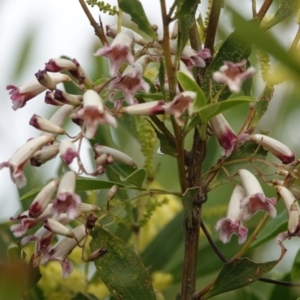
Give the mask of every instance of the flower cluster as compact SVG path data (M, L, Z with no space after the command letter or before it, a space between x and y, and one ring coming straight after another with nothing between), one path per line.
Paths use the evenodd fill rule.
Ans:
M32 166L39 167L58 155L70 169L60 178L52 180L43 187L33 200L28 210L10 219L16 223L10 227L15 237L23 237L21 241L22 246L33 240L36 244L34 258L35 263L45 263L51 260L61 261L64 277L68 276L72 270L72 264L66 258L75 246L83 247L81 241L85 240L99 218L93 214L99 211L99 207L82 202L81 198L76 192L76 182L79 175L83 174L95 176L103 174L106 170L106 166L112 162L126 164L136 169L136 163L127 155L121 151L104 145L95 144L93 149L95 153L94 160L95 169L91 173L87 171L81 160L81 143L83 139L94 139L99 126L106 126L117 127L119 118L125 113L142 115L163 114L172 115L179 126L184 126L183 115L191 116L193 112L193 103L196 96L195 92L189 91L180 92L168 102L162 100L139 103L135 97L138 92L149 93L150 86L142 76L149 63L158 61L163 54L161 45L153 43L153 48L135 58L134 52L139 45L147 45L142 37L130 29L122 28L121 32L117 33L116 25L107 26L107 35L113 38L112 44L106 44L93 55L107 58L110 64L109 73L111 77L102 86L95 86L83 68L76 59L53 58L48 61L43 69L39 70L31 81L20 86L7 85L13 105L14 110L24 107L28 101L45 92L45 103L57 107L55 113L48 119L34 113L28 123L40 131L40 135L30 139L14 153L9 160L0 164L0 168L9 167L12 181L20 188L26 186L26 178L22 172L28 161ZM211 57L208 50L197 52L186 46L182 54L180 68L188 72L190 68L196 66L204 67L206 58ZM59 88L59 83L70 82L82 91L78 94L71 94ZM73 122L74 126L78 128L78 132L74 138L69 135L65 125L69 121ZM83 224L72 229L69 223L78 218ZM91 255L91 260L103 255L103 250ZM52 244L56 235L64 236L57 243ZM34 234L26 235L31 228L38 228ZM74 159L78 164L78 171L73 171ZM113 108L109 108L109 102L113 102ZM121 73L124 64L128 65Z
M231 237L234 233L238 235L240 244L246 241L248 229L243 226L243 221L249 220L254 214L260 210L267 211L273 219L276 215L276 199L272 197L270 198L265 196L261 186L256 177L250 172L244 169L240 169L238 172L242 185L236 185L230 199L226 218L220 219L215 226L215 231L220 229L220 240L224 243L230 242Z
M94 57L102 56L109 60L109 78L100 85L96 86L76 59L70 60L61 58L51 59L46 63L44 69L38 71L32 81L20 86L8 85L14 110L24 107L29 100L45 91L45 104L59 107L49 120L34 113L28 123L40 131L40 135L27 141L8 161L0 164L0 168L9 167L12 180L21 189L27 182L22 170L27 162L37 167L59 155L68 167L76 159L78 163L78 171L69 170L60 179L54 179L44 186L34 199L29 210L10 220L18 222L10 227L16 237L25 236L27 230L42 224L34 234L23 237L20 242L24 245L32 240L36 243L35 261L43 263L54 259L61 262L65 277L72 271L72 265L67 259L68 254L86 238L99 218L92 213L100 210L97 206L84 203L76 192L76 182L79 174L97 176L105 173L107 165L113 163L122 163L136 169L136 163L127 154L106 145L94 144L94 171L88 172L82 162L80 145L83 139L94 139L100 126L117 127L119 118L124 114L137 115L171 115L179 129L184 128L187 119L195 114L194 109L197 92L188 90L182 91L182 87L177 83L175 96L170 100L151 100L150 84L142 77L149 64L159 62L163 57L163 48L159 42L148 43L139 35L132 30L124 27L118 33L116 25L107 26L107 36L113 38L112 44L106 44L95 52ZM216 223L216 230L220 229L220 239L225 243L229 242L233 233L239 235L239 243L243 243L247 237L247 228L242 224L259 210L266 210L272 218L276 216L275 199L266 197L256 177L247 170L242 169L238 171L242 185L235 187L229 203L227 216ZM254 142L263 147L281 160L284 165L295 161L294 153L286 146L276 140L262 134L245 134L237 135L221 113L209 120L209 125L222 147L222 155L227 157L243 143ZM231 92L239 92L242 82L254 74L252 66L245 71L246 60L237 63L225 62L223 67L212 75L216 82L227 84ZM178 69L194 81L191 69L195 67L202 68L206 66L206 60L212 56L208 48L197 52L188 46L184 46L181 56ZM71 82L82 91L76 95L58 89L56 85L67 81ZM79 127L77 135L73 138L68 134L64 124L69 120ZM173 64L177 44L176 40L169 40ZM288 234L298 234L298 224L291 220L291 228ZM105 249L101 248L89 258L95 259L105 254ZM165 89L160 86L161 81L157 80L151 88L156 88L157 94ZM79 218L83 224L73 228L68 223ZM56 234L64 236L55 245L51 244ZM137 94L148 95L141 101ZM176 38L176 34L172 34L172 38ZM142 47L148 47L146 52Z

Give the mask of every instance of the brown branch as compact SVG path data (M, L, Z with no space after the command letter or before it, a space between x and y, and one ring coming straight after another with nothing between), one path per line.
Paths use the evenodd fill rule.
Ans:
M273 2L273 0L265 0L261 8L257 14L257 18L261 21L263 19L269 8Z
M95 35L99 38L103 45L106 44L108 44L108 41L105 34L103 30L103 27L98 24L93 17L88 8L85 2L85 0L79 0L79 2L84 12L89 20L91 25L94 29L95 31Z

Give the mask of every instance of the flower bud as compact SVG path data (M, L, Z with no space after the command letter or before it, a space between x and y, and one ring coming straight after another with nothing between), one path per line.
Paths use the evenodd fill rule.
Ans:
M262 146L267 150L271 152L274 155L281 160L283 164L287 164L291 163L295 160L295 156L294 152L290 150L287 146L277 140L265 135L259 134L254 134L250 135L249 140L253 141Z
M55 134L64 134L66 133L64 129L48 120L41 117L35 114L31 117L29 124L34 127L42 131Z
M39 70L35 75L40 84L51 90L54 90L56 87L56 85L54 81L48 73L44 70Z
M120 109L120 112L135 115L149 115L164 114L165 112L166 105L164 101L160 100L161 101L151 101L146 103L136 104L124 107Z
M117 185L113 185L109 191L107 197L107 201L109 201L114 198L114 197L118 190L118 186Z
M129 165L133 167L136 167L136 165L134 161L129 156L122 152L118 150L105 146L97 144L95 144L93 148L93 149L95 153L95 159L101 155L103 154L107 154L111 156L112 157L114 161L122 163Z
M34 199L29 209L29 217L34 218L36 218L40 216L44 211L48 205L52 198L52 196L56 190L58 186L59 182L59 180L53 180L44 187L42 189Z
M91 213L87 216L85 225L88 230L89 230L93 229L96 223L96 221L99 219L92 213Z
M58 89L56 89L54 93L54 98L59 101L65 104L69 104L75 106L80 106L82 102L83 96L81 95L77 95L69 94L65 92Z
M65 236L70 238L74 238L75 236L74 232L70 229L54 219L48 218L44 220L44 228L45 228L51 232L52 232L59 235Z
M32 156L30 160L30 164L33 166L38 167L50 160L54 158L59 152L59 145L57 144L53 145L51 145L43 147L43 149L39 150Z
M77 68L76 64L70 60L61 58L58 58L54 59L50 59L45 65L45 71L54 72L59 72L67 70L76 70Z
M99 258L101 257L109 251L107 249L103 247L103 248L98 249L92 253L90 255L88 259L88 261L94 261Z
M69 140L63 140L62 142L61 140L59 147L60 157L64 160L67 165L71 164L73 160L75 157L79 157L79 154L74 144Z
M214 133L218 141L222 148L222 155L226 156L227 158L231 154L236 142L238 137L230 126L225 118L222 114L218 114L210 120L210 123Z

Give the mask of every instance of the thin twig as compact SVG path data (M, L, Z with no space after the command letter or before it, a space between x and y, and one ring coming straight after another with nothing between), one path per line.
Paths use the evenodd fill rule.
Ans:
M273 0L265 0L261 8L257 14L257 18L261 21L263 19L269 8L273 2Z
M99 38L103 45L106 44L108 44L108 41L105 34L104 35L103 27L98 24L93 17L88 8L84 0L79 0L79 2L82 8L90 22L91 26L93 27L95 31L95 35Z

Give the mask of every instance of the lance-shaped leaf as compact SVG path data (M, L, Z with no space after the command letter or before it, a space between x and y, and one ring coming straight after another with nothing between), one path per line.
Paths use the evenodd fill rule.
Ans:
M280 62L290 71L294 73L293 74L298 80L300 77L300 64L294 55L289 55L288 51L284 49L284 48L271 34L264 32L259 28L255 22L248 22L243 19L238 13L231 9L233 14L234 25L238 28L240 28L240 31L238 31L238 37L242 44L246 43L250 43L254 44L263 50L272 55Z
M125 12L131 16L133 22L137 24L140 30L145 33L152 37L153 39L157 39L157 35L155 33L148 20L142 5L140 1L136 0L129 0L131 1L123 0L118 0L119 7Z
M253 132L258 123L266 112L269 104L273 96L274 88L270 87L271 86L266 85L264 90L260 96L258 100L255 104L254 108L253 108L255 111L254 115L248 127L248 131L251 132Z
M203 121L203 122L207 122L209 120L213 117L229 109L242 104L248 104L252 102L256 101L256 99L252 97L244 96L239 96L241 97L232 98L228 100L220 102L210 104L204 107L200 108L199 108L197 112L199 113L200 117Z
M102 228L98 227L91 233L93 238L90 244L92 253L101 247L105 247L107 249L107 253L102 257L95 261L95 265L101 278L115 299L138 300L144 299L151 300L156 300L156 298L147 269L146 269L141 260L129 246L120 239Z
M134 172L127 177L123 179L121 177L121 180L126 182L127 183L133 184L135 186L139 188L141 188L145 179L147 175L146 170L142 168L140 169L139 169Z
M291 273L291 278L292 282L299 282L300 278L300 251L299 249L295 257L292 268Z
M276 265L283 257L287 249L283 248L281 250L281 254L278 260L266 262L267 263L255 263L247 258L242 258L236 259L224 265L212 287L209 291L202 299L208 299L216 295L240 288L251 284L256 281L276 266Z
M176 18L178 18L178 38L176 56L176 62L179 57L180 57L181 53L187 42L189 38L189 31L192 26L195 22L195 15L199 2L198 0L179 0L181 1L177 1L177 9Z
M171 220L155 237L152 241L147 247L141 255L141 257L146 267L151 266L151 271L164 270L164 268L172 259L172 255L182 246L183 236L183 231L178 229L182 224L184 216L183 212L181 212ZM182 252L179 259L180 269L180 277L182 270ZM159 248L159 255L156 254ZM153 257L157 257L154 261Z
M206 106L207 100L206 102L206 98L203 92L199 86L194 80L184 73L180 71L178 71L177 74L177 78L181 85L185 91L191 91L196 92L196 98L193 105L193 112L197 112L198 111L202 108Z
M278 9L272 18L266 23L262 25L262 29L264 29L266 30L281 22L294 14L297 10L298 7L299 9L299 1L297 0L283 0Z

